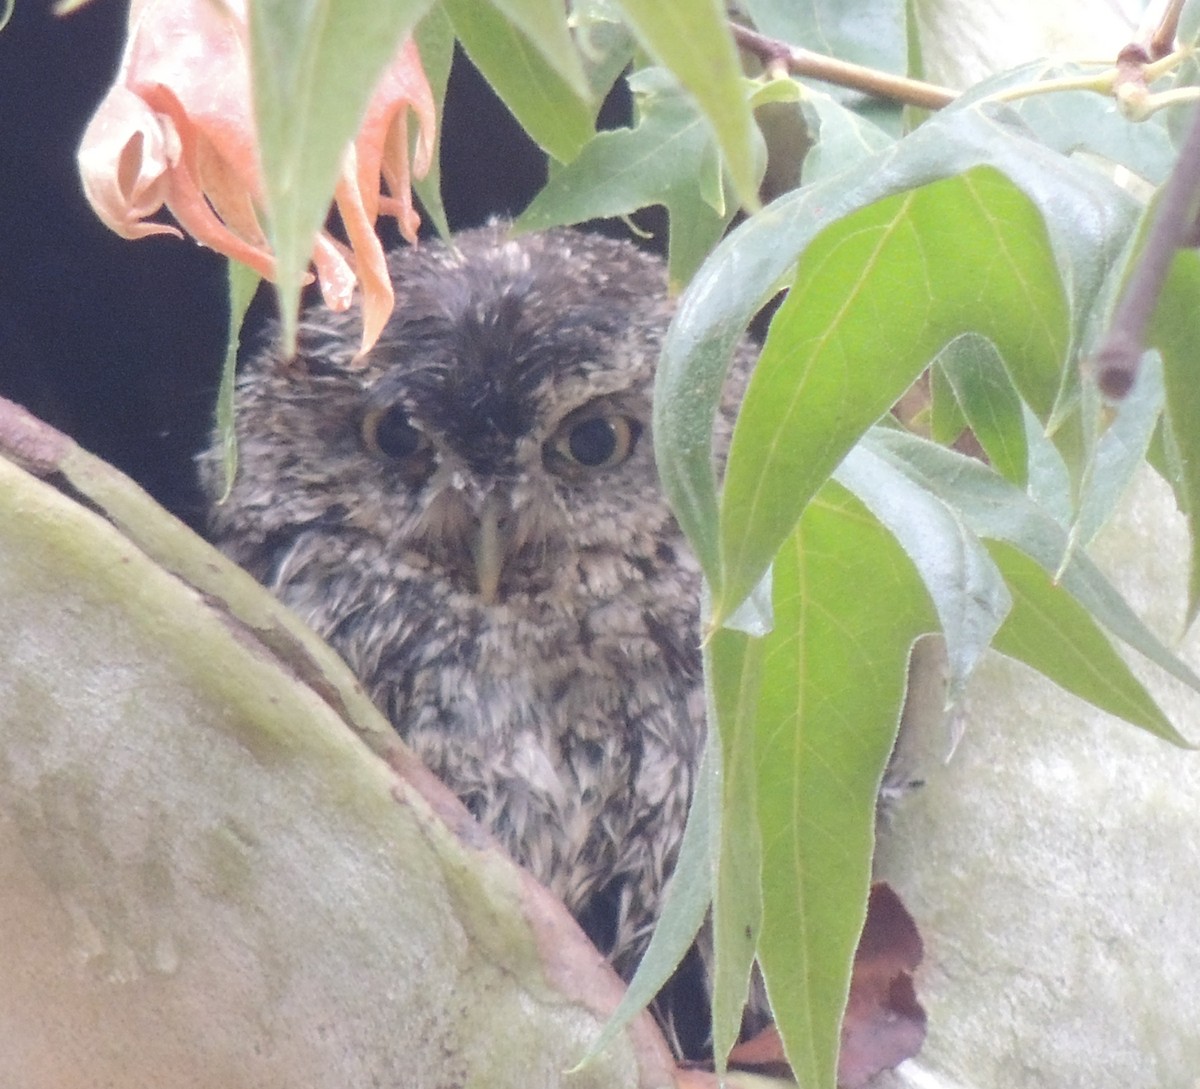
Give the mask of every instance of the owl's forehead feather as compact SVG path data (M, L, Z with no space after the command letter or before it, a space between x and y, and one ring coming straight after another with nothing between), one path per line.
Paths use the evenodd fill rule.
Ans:
M501 416L511 417L515 404L543 410L548 399L571 398L574 389L608 392L648 380L665 322L661 301L661 264L627 244L565 232L511 240L494 228L458 236L458 247L428 246L395 254L392 266L397 298L396 311L368 360L380 396L399 395L444 402L458 412L502 406ZM630 276L616 277L596 266L611 264L610 250L623 259Z
M455 249L435 243L396 252L390 260L397 301L395 313L375 346L360 364L341 348L337 330L345 327L332 315L313 315L304 338L322 360L318 369L352 380L374 407L402 406L413 422L455 449L465 464L495 471L517 471L520 450L532 441L538 450L565 416L600 397L619 402L621 412L647 418L653 367L666 321L661 262L625 243L568 232L551 232L512 240L498 226L457 236Z

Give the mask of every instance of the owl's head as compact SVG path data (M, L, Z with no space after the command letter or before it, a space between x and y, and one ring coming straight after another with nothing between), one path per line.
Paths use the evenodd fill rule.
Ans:
M396 252L390 260L397 308L377 344L363 359L354 359L360 333L359 316L317 309L302 322L298 360L286 364L270 352L249 362L240 382L238 411L241 469L231 497L213 511L212 528L219 542L260 578L272 582L272 565L299 533L319 530L371 553L372 561L423 569L486 602L544 593L556 584L586 578L592 594L618 591L624 572L673 563L677 530L657 484L650 431L653 371L670 316L663 264L630 244L565 230L510 239L501 225L457 235L453 248L434 242ZM215 453L203 459L210 484L216 477Z

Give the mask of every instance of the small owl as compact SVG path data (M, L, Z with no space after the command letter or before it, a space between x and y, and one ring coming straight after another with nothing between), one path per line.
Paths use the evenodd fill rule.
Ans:
M270 351L250 361L240 381L237 419L242 464L229 500L213 505L209 524L216 543L281 598L342 655L398 732L517 860L560 897L620 973L629 977L647 943L679 845L705 732L698 627L699 567L660 490L652 449L650 390L670 312L663 263L628 243L562 230L511 239L501 224L392 254L397 309L375 347L359 360L360 316L317 308L301 324L298 357L289 363ZM217 454L200 458L211 492L217 491Z

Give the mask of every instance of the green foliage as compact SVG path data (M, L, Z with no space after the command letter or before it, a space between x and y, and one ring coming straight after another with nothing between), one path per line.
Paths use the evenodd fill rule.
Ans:
M229 328L215 412L215 424L221 440L224 477L223 501L228 497L237 471L238 459L234 414L237 356L240 343L240 333L245 316L261 280L252 270L238 262L230 261L228 265L229 317Z
M1133 651L1199 691L1200 680L1141 622L1085 553L1150 449L1200 534L1200 407L1196 383L1200 274L1194 250L1177 254L1149 332L1153 355L1127 401L1106 405L1088 378L1086 361L1104 333L1129 267L1139 259L1146 194L1169 174L1176 157L1172 119L1126 120L1093 70L1032 63L993 78L904 134L900 106L739 63L720 4L706 0L588 0L563 8L546 0L442 0L421 24L421 45L444 78L450 27L531 136L556 160L549 182L517 224L527 230L663 205L670 215L670 280L684 289L658 371L655 450L664 486L705 570L710 592L704 616L712 737L668 910L627 1004L646 1000L670 971L711 905L716 947L715 1039L721 1055L733 1040L752 959L760 961L788 1054L805 1086L834 1085L840 1017L868 887L876 793L894 737L913 640L940 631L950 661L949 697L957 699L989 645L1023 661L1081 698L1172 743L1187 744L1123 659ZM387 52L429 3L356 4L336 13L314 0L303 8L270 2L252 6L259 116L271 194L273 239L293 292L344 143ZM902 0L754 0L745 7L763 32L900 75L922 55ZM733 351L756 312L784 290L727 451L714 448L713 432ZM595 132L600 99L627 63L636 114L628 128ZM904 427L888 415L890 405L928 369L928 405ZM791 154L779 176L793 187L759 210L755 193L767 159ZM790 135L785 146L753 123L772 109ZM987 461L947 448L968 427ZM1051 78L1074 86L1036 94L1036 82ZM437 219L435 181L420 191ZM736 212L749 214L720 242ZM1200 594L1193 562L1192 611Z
M596 134L572 162L558 170L518 220L520 229L532 230L599 217L625 215L654 203L667 207L671 223L668 254L669 279L676 291L685 284L720 237L736 210L725 198L720 155L713 133L694 102L663 68L643 70L631 84L638 106L635 126Z
M1177 254L1160 298L1151 331L1151 341L1163 355L1167 414L1178 450L1179 474L1176 485L1176 493L1192 524L1192 558L1188 616L1194 619L1200 599L1200 532L1196 532L1196 521L1200 514L1200 394L1195 377L1200 360L1200 322L1196 300L1200 287L1200 254L1188 249Z
M551 43L532 39L524 29L527 22L515 23L504 10L470 0L445 0L442 6L448 14L461 44L481 72L485 75L532 138L553 158L566 163L577 155L593 132L594 112L588 100L588 90L580 65L568 66L560 58L556 35ZM541 49L543 43L553 47L549 55ZM572 77L563 74L562 68L572 67Z
M414 29L414 36L434 99L436 115L436 128L433 158L428 172L424 178L414 179L413 187L424 211L443 239L451 234L441 194L440 153L444 114L443 106L452 63L455 40L454 27L442 6L436 6L430 10ZM411 132L410 144L415 144L419 133Z
M269 209L267 229L277 263L277 283L285 344L293 344L300 292L316 232L325 220L344 148L360 122L375 84L399 45L431 3L427 0L338 0L257 0L249 5L252 81L255 92L255 113Z
M916 636L936 626L928 598L898 543L863 505L835 482L821 489L780 551L774 567L774 628L766 638L761 697L755 712L757 813L761 833L763 922L758 951L778 1022L800 1085L834 1085L840 1017L847 995L849 966L862 924L869 885L876 798L903 700L908 654Z

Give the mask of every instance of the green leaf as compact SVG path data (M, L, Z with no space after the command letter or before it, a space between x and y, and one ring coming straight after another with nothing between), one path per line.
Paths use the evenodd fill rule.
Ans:
M757 29L764 34L831 57L899 75L905 75L907 65L906 0L808 0L804 4L791 0L747 0L745 7ZM830 93L831 98L861 117L865 123L880 127L893 136L900 136L902 109L899 104L870 98L852 90L816 83Z
M1200 373L1200 276L1200 253L1188 248L1176 254L1161 292L1149 332L1149 343L1160 351L1163 360L1167 418L1180 456L1181 477L1177 482L1177 490L1183 493L1183 506L1187 514L1192 548L1187 619L1193 621L1200 606L1200 385L1195 377Z
M535 230L597 218L624 215L653 204L664 204L670 217L668 276L673 289L683 285L719 238L734 209L717 204L722 190L720 159L710 131L689 97L670 81L653 78L657 71L638 73L652 89L640 96L638 126L597 133L575 160L556 172L516 222L520 230Z
M355 133L380 74L395 55L402 41L429 6L429 0L322 0L257 0L249 5L251 73L255 96L255 112L268 206L267 230L276 259L284 351L289 354L293 348L300 291L316 234L326 217L344 149Z
M894 144L894 138L869 119L863 117L831 96L804 86L800 102L803 110L816 137L816 143L805 156L802 168L803 184L809 185L844 172L855 164Z
M637 47L633 35L623 20L617 0L576 0L571 4L569 20L582 61L593 101L602 102L633 58Z
M1103 325L1094 304L1131 231L1135 213L1132 200L1089 168L1072 162L1029 139L1026 130L976 109L949 108L889 149L839 175L784 196L737 228L711 255L683 295L666 339L656 378L654 430L656 459L663 486L713 585L720 579L718 508L711 436L723 381L738 341L756 311L784 284L800 253L823 228L871 202L967 170L983 162L1003 171L1042 211L1070 306L1073 342L1082 343L1084 330Z
M1096 157L1107 169L1111 163L1123 166L1153 185L1159 185L1165 180L1176 158L1163 116L1157 115L1137 123L1125 118L1108 97L1085 91L1065 91L1056 93L1031 95L1012 104L1015 111L1044 143L1065 155L1084 153ZM1044 74L1059 76L1071 72L1058 68Z
M489 0L494 7L535 46L549 65L579 99L586 101L591 97L590 87L568 25L566 6L559 0Z
M570 162L594 133L594 109L592 103L557 72L530 39L503 14L489 4L471 0L443 0L443 6L451 19L460 42L473 62L533 140L557 161Z
M1199 693L1200 677L1145 626L1098 568L1081 552L1074 553L1065 568L1061 567L1069 547L1068 528L1022 492L982 463L894 429L875 428L863 440L864 446L955 508L965 524L978 536L1011 544L1038 562L1107 631Z
M1026 491L1035 504L1064 527L1069 526L1074 515L1074 498L1070 473L1062 455L1046 434L1043 424L1024 406L1025 433L1028 456L1028 478Z
M1085 608L1062 586L1055 584L1042 566L1014 547L994 540L988 548L1012 591L1014 607L995 638L995 649L1032 667L1068 691L1102 709L1175 744L1190 747L1114 649Z
M771 37L843 60L899 75L906 74L907 44L905 21L905 0L808 0L804 4L791 0L746 0L745 7L758 30Z
M953 445L967 428L967 423L952 386L940 363L935 362L930 371L930 402L929 422L930 434L934 441L944 445Z
M721 751L721 818L713 902L714 959L712 985L712 1025L714 1054L719 1072L740 1031L762 919L760 829L755 794L755 722L764 645L760 639L727 629L715 631L705 646L705 670L711 689Z
M415 28L414 36L435 104L436 122L434 146L430 167L424 178L413 180L413 187L426 214L433 223L441 239L448 239L451 233L442 199L441 188L440 154L443 125L445 96L453 57L455 36L452 25L442 6L434 6ZM415 141L417 134L412 132L411 139Z
M721 505L721 579L714 587L714 619L719 622L736 609L758 580L811 497L862 434L889 408L951 338L974 331L995 341L1029 400L1047 412L1055 396L1069 338L1068 313L1051 250L1038 211L1010 181L991 168L978 169L863 208L822 233L807 249L794 286L776 315L741 408L730 451Z
M1113 417L1096 444L1084 474L1084 486L1080 496L1079 511L1072 533L1073 542L1085 546L1106 523L1127 489L1135 472L1146 458L1164 403L1163 366L1156 353L1148 353L1144 360L1133 390L1114 407L1103 410Z
M989 340L975 334L965 334L950 342L938 357L938 363L953 389L966 421L996 470L1019 486L1024 486L1028 478L1028 453L1021 401L1009 378L1001 355Z
M949 702L959 700L970 676L1008 612L1012 602L1000 572L976 535L967 528L953 507L920 486L862 444L851 451L835 474L835 479L854 494L896 539L917 571L934 606L945 639L949 674L947 680Z
M830 1089L835 1085L840 1021L869 887L877 792L895 737L904 695L908 653L917 635L934 629L935 619L915 572L890 534L840 487L832 483L814 500L776 560L774 599L777 626L767 639L757 723L758 805L763 838L763 926L759 957L787 1054L800 1085Z
M220 502L224 502L228 497L236 476L238 461L234 400L236 380L236 366L242 328L246 313L261 281L257 274L240 262L228 259L227 268L229 303L229 321L228 336L215 409L215 426L220 438L224 480Z
M1038 141L1063 156L1074 156L1101 173L1110 173L1113 164L1119 164L1153 185L1161 184L1176 159L1168 131L1167 111L1138 122L1131 121L1116 108L1110 95L1098 92L1103 68L1098 64L1087 65L1069 64L1042 58L997 74L966 90L955 105L959 108L984 108L998 115L1016 117ZM1068 80L1095 84L1097 89L1040 91L1004 101L996 97L1014 89L1026 92L1037 84L1051 80Z
M760 171L758 162L757 131L748 103L738 57L726 20L724 4L716 0L619 0L632 29L646 50L672 72L685 89L691 94L714 133L741 204L751 209L758 206L757 190Z

